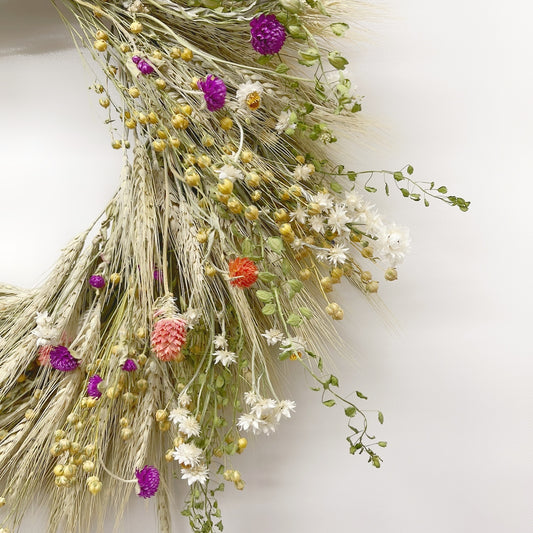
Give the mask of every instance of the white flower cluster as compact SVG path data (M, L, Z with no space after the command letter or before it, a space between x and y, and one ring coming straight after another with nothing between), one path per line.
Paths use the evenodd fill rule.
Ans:
M215 356L215 364L221 364L226 368L237 361L237 357L235 353L228 350L228 342L224 334L214 336L213 343L215 350L212 355Z
M37 339L36 344L39 346L55 345L58 341L59 334L58 330L54 327L52 319L47 312L39 313L36 314L36 326L32 332L32 333Z
M250 407L250 412L240 416L237 424L240 429L246 431L251 431L255 434L264 434L269 435L274 432L282 417L290 418L292 412L295 408L295 403L290 400L277 401L269 398L264 398L254 392L247 392L244 396L246 404Z
M181 478L187 480L189 486L198 481L202 486L207 480L209 476L209 471L207 466L204 461L204 451L191 442L183 442L172 451L172 457L181 465ZM201 426L189 410L183 407L179 407L172 410L169 414L169 420L178 426L178 431L185 437L189 439L200 435Z

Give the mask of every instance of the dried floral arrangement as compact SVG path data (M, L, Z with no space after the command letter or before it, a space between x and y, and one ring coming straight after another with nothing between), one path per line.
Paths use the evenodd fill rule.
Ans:
M93 88L109 115L113 149L123 150L124 166L119 189L98 222L68 245L44 285L30 291L0 284L0 523L2 533L18 530L24 513L43 486L51 508L48 531L92 531L104 522L107 501L119 518L133 490L142 498L156 497L160 532L171 531L168 492L178 482L190 488L182 511L194 532L223 531L217 494L228 482L241 491L245 484L233 461L247 447L249 434L269 434L296 409L293 400L280 398L272 376L281 365L286 373L302 369L312 377L323 406L340 406L347 416L349 453L364 455L373 466L380 468L379 449L387 444L369 434L363 393L342 397L337 377L327 372L323 358L339 341L333 322L345 316L334 297L335 286L352 284L372 299L380 286L376 275L393 282L410 242L407 229L385 222L370 201L376 174L384 177L386 195L395 186L404 197L427 205L434 197L467 211L470 202L447 193L447 187L413 181L411 165L397 172L352 171L330 159L328 148L340 127L355 133L361 130L361 100L346 73L347 60L330 44L349 30L345 20L365 13L365 2L316 0L57 0L57 7L75 41L99 68Z

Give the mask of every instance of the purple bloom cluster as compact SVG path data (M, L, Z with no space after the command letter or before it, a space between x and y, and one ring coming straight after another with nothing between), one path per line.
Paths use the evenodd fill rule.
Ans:
M138 484L140 489L138 495L143 498L149 498L153 496L157 492L160 480L159 471L153 466L146 465L142 470L136 470L136 475Z
M133 56L132 59L133 63L135 63L140 72L144 75L148 75L154 72L154 68L144 59L138 56Z
M53 368L60 371L64 372L68 372L76 369L79 365L78 359L75 359L67 348L63 346L56 346L51 350L50 355L50 363Z
M132 372L138 369L136 362L131 359L127 359L122 366L122 370L128 372Z
M251 40L253 48L262 55L270 55L278 53L282 48L286 38L286 32L284 27L277 19L275 15L271 14L267 15L263 14L250 21L251 35Z
M213 75L208 75L205 80L201 80L197 82L198 87L203 91L208 111L215 111L221 109L225 104L227 89L223 80Z
M100 375L95 374L89 379L88 383L87 392L88 396L96 398L101 398L102 394L98 388L98 386L103 380Z
M90 277L89 282L91 286L97 289L102 289L105 285L105 280L102 276L96 275Z

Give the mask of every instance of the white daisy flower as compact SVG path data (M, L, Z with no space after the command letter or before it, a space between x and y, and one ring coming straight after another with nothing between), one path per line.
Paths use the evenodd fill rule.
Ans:
M405 255L409 249L411 241L408 229L393 224L381 230L376 243L377 255L383 260L388 262L393 267L403 262Z
M345 263L348 258L348 254L349 250L348 248L341 245L335 245L328 249L327 258L328 262L336 267L337 266Z
M201 427L198 421L192 416L183 419L179 422L178 427L178 432L185 434L189 438L199 436L200 434Z
M248 109L254 111L260 107L264 88L260 82L255 82L247 81L247 82L238 86L236 97L239 107L244 109Z
M313 202L320 206L322 210L330 210L333 206L333 198L331 194L327 192L320 192L313 196Z
M232 182L235 182L235 180L240 180L244 177L242 172L237 168L232 165L225 164L217 171L219 175L220 180L228 179Z
M201 316L200 312L196 309L190 308L183 314L183 318L185 321L189 329L193 329L194 327L198 322Z
M280 347L280 351L282 354L291 353L302 354L306 352L306 344L304 339L298 336L290 337L283 340Z
M218 350L213 353L215 357L215 363L221 363L224 367L228 367L231 364L236 362L237 358L236 354L233 352L225 350Z
M267 330L262 334L260 335L262 336L266 339L267 343L269 346L273 346L277 344L282 341L284 337L282 332L278 329L274 328Z
M310 217L309 222L311 229L316 232L319 233L323 234L325 231L325 218L320 215L314 215Z
M272 410L276 409L276 400L269 398L260 398L251 408L251 413L255 415L256 417L261 418L265 417L271 414Z
M228 345L228 342L224 334L220 334L215 336L213 340L213 344L216 349L226 349Z
M283 134L287 128L291 125L292 119L291 112L287 111L282 111L279 116L277 124L276 124L275 128L278 134Z
M258 394L256 392L252 391L248 391L244 393L244 399L246 404L250 406L251 405L255 404L260 398Z
M191 412L187 409L182 407L178 407L170 411L169 416L170 417L168 417L170 421L177 425L190 416Z
M187 480L189 486L193 484L193 483L198 482L203 486L209 477L209 472L208 467L202 463L195 466L188 468L181 468L181 475L182 473L181 479Z
M56 345L59 337L59 332L53 325L53 319L48 315L48 311L43 313L37 312L35 320L36 320L36 327L32 330L32 334L37 338L36 345L39 346Z
M180 407L186 407L186 408L191 404L192 400L191 396L187 393L181 393L178 398L178 403Z
M357 193L358 192L352 191L345 191L345 203L348 207L357 211L362 211L365 206L365 202L362 196Z
M293 174L294 179L298 181L307 180L310 176L312 173L313 167L309 165L305 164L307 165L299 165L294 169Z
M290 245L295 251L299 251L303 249L305 245L305 241L300 238L296 237L295 237L293 241L290 244Z
M278 407L280 413L287 418L291 418L291 411L294 411L296 406L295 402L291 400L283 400L279 402Z
M345 232L349 229L345 226L351 219L347 216L347 212L345 206L341 205L335 205L331 210L328 216L328 224L332 230L337 232L340 234Z
M182 443L172 452L172 456L174 460L178 461L182 466L188 466L192 467L197 466L200 462L203 455L203 450L199 448L193 444L187 443Z
M308 216L305 208L301 205L299 205L295 210L291 212L291 220L295 220L303 225L306 221Z

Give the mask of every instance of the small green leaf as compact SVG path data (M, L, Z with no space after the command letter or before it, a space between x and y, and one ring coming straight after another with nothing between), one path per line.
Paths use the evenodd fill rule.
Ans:
M347 59L342 56L339 51L333 51L328 54L328 60L331 65L338 70L344 70L347 64L349 63Z
M271 237L267 240L267 244L270 249L275 252L279 254L281 254L284 249L284 245L282 239L279 237Z
M378 420L380 424L383 424L384 420L384 416L382 412L380 411L378 411Z
M323 402L323 404L327 407L331 407L335 405L336 404L335 400L331 399Z
M407 172L410 176L411 175L414 173L414 169L410 164L407 168Z
M406 188L400 188L400 190L403 196L405 197L409 197L410 193L409 192Z
M345 408L345 415L350 418L354 417L356 413L356 407L352 406L350 406Z
M220 375L218 375L215 382L215 387L217 388L221 388L223 387L225 382L224 378Z
M377 444L381 447L385 448L387 446L387 442L385 441L379 441Z
M368 186L365 186L365 190L368 192L373 193L377 192L377 188L370 186L366 185Z
M301 317L293 313L291 313L287 319L287 323L292 326L296 327L300 326L303 320Z
M311 310L309 308L305 307L301 307L300 306L299 311L302 315L303 316L308 319L311 319L313 315Z
M295 293L297 293L301 291L303 287L303 282L297 279L292 279L287 282L290 287L291 290Z
M334 23L330 25L330 27L332 31L335 35L340 37L344 35L345 32L349 29L349 25L345 23Z
M262 290L258 290L257 289L256 294L259 300L265 303L272 301L274 297L273 293L270 291Z
M330 183L330 187L333 192L340 194L342 193L344 189L343 188L340 184L334 181Z
M403 172L394 172L393 176L396 181L401 181L405 179L402 173Z
M288 72L289 68L285 63L281 63L276 67L275 71L278 73L283 74L287 72Z
M356 391L356 395L360 398L365 400L368 399L364 394L359 391Z
M243 256L249 257L253 255L253 249L254 247L252 241L248 238L246 238L242 243L241 251Z
M339 382L337 377L333 375L331 375L329 379L330 384L337 387L339 386Z
M276 311L276 305L273 303L267 303L262 309L262 314L269 316L269 315L273 315Z
M258 275L259 279L265 283L269 283L277 279L277 277L275 274L268 272L260 272Z
M446 186L442 186L438 188L437 191L442 194L446 194L448 191L447 187Z

